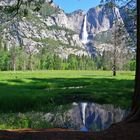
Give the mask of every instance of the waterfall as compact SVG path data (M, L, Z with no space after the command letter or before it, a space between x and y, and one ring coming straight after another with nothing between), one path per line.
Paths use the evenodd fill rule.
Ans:
M83 44L87 44L88 40L88 35L86 25L87 27L87 15L85 15L84 20L82 32L82 39L81 39Z
M87 103L81 103L82 113L82 118L83 124L85 127L86 115L86 109Z

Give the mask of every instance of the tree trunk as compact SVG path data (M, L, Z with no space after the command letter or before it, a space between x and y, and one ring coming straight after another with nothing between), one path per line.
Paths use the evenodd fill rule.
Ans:
M32 54L30 52L28 59L28 64L27 68L28 70L32 70Z
M12 70L15 71L16 71L16 56L14 52L13 51L12 58Z
M128 118L128 120L133 121L140 121L140 30L138 26L140 25L140 8L139 4L140 6L140 1L138 0L137 1L137 44L136 59L136 69L135 84L134 94L133 96L132 105L131 112Z
M114 76L116 76L116 66L115 62L112 69L113 75Z

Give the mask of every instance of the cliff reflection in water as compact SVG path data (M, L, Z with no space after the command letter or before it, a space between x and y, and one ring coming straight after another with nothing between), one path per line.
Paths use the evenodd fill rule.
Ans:
M82 102L84 103L73 103L70 109L62 113L59 112L54 115L49 113L45 115L47 120L48 121L52 121L50 122L54 124L53 125L63 128L70 128L83 131L100 131L108 128L111 124L116 123L122 120L128 113L128 111L120 109L121 108L116 108L112 105L101 105L93 103L88 103Z

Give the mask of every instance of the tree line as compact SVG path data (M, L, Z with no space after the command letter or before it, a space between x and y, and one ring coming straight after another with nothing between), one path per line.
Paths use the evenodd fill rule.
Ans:
M70 54L67 58L63 58L58 54L51 53L46 47L42 47L41 49L37 50L38 49L31 50L30 46L28 49L24 47L16 46L14 46L9 49L6 48L8 47L2 47L0 44L0 70L2 71L15 70L13 71L20 70L67 70L112 70L112 62L113 64L112 57L113 57L111 52L105 51L104 51L102 55L98 55L95 57L86 56L82 55L83 56L79 56L72 54ZM118 61L117 69L120 70L131 70L131 71L135 70L136 65L135 58L131 59L127 60L129 61Z

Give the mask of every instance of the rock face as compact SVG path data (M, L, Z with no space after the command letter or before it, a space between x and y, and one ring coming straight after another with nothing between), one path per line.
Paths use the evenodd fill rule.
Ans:
M114 18L116 18L120 21L123 22L122 17L120 15L119 9L117 7L113 8L111 8L107 6L99 6L95 8L91 8L87 13L88 17L88 32L91 34L96 34L101 32L106 31L112 28L114 23L113 23Z
M95 8L91 8L87 13L81 10L74 11L73 13L67 14L61 9L53 3L50 5L46 4L50 0L46 0L44 4L42 4L41 9L35 10L34 6L36 1L32 2L28 10L28 15L23 15L20 17L18 16L11 19L11 22L6 23L4 18L0 19L1 26L4 29L1 35L2 40L2 44L6 46L9 49L14 46L20 46L24 47L26 51L31 51L36 52L42 47L48 47L55 52L60 56L64 58L67 58L69 54L84 55L89 55L93 54L97 51L101 50L99 46L104 46L107 43L94 40L95 35L100 35L100 33L107 32L110 30L113 30L113 24L114 26L113 20L115 16L119 21L123 23L123 20L121 16L118 8L111 9L106 6L99 6ZM85 14L87 14L87 29L88 35L89 43L86 47L81 41L81 31L82 31ZM10 0L0 1L0 6L3 7L15 5L17 1L15 0L14 1ZM24 5L20 8L25 12ZM2 17L6 16L6 11L2 16ZM26 0L22 1L26 4ZM107 45L111 47L111 43Z
M124 6L120 8L120 13L123 20L125 24L125 27L130 36L134 42L135 45L137 40L136 33L136 27L137 29L136 24L137 24L135 19L136 19L137 12L136 9L136 0L132 0L129 2Z
M48 46L52 48L54 53L55 51L60 56L66 58L70 54L83 55L87 55L87 53L84 49L84 47L79 38L79 34L75 31L70 29L74 27L68 28L69 24L66 22L68 22L68 18L66 14L61 9L57 9L58 11L57 13L52 15L53 16L47 16L43 17L39 12L34 12L31 9L28 11L30 15L26 17L23 17L19 18L15 17L7 26L4 30L4 35L1 35L3 39L3 45L4 43L7 47L9 49L14 46L21 46L26 47L24 48L28 51L38 52L36 51L41 47ZM54 9L59 8L54 5L50 6ZM8 2L7 3L2 5L10 4L12 3ZM47 8L47 3L46 6ZM3 22L2 20L1 23Z

